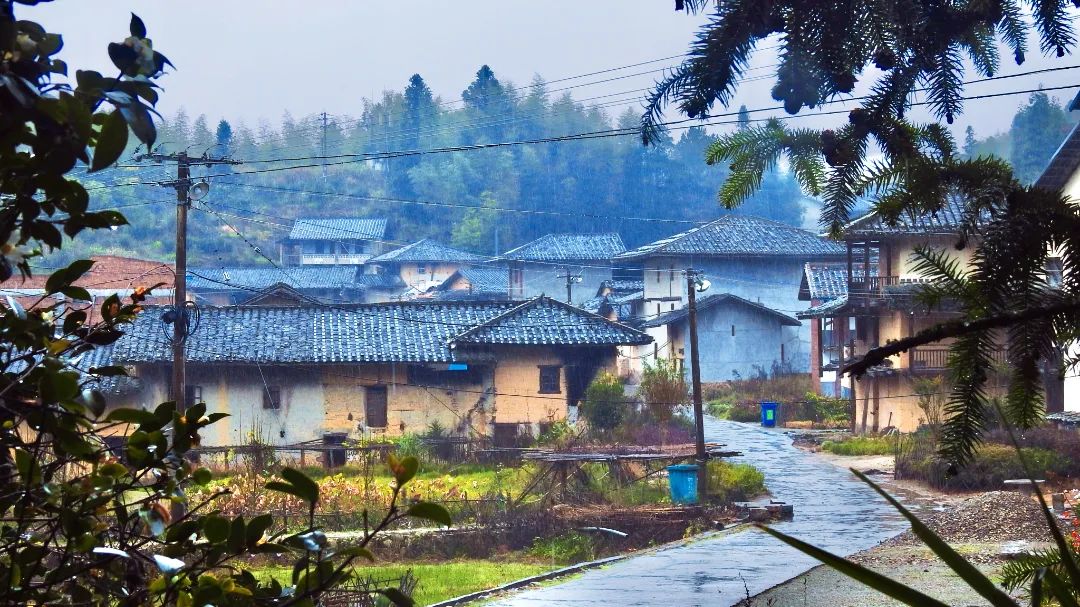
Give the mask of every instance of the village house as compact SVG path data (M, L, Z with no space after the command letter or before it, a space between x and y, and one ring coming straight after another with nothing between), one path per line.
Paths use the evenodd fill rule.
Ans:
M59 301L72 308L87 311L87 322L101 321L99 314L101 305L105 299L114 294L123 298L128 297L137 289L152 289L148 304L172 302L174 285L174 270L171 265L163 262L111 255L94 255L89 258L94 263L84 275L74 282L73 286L85 289L92 301L72 300L60 294L53 294L42 301L46 291L46 283L51 271L39 269L35 275L27 279L16 276L5 282L0 292L0 296L10 296L27 309L41 301L43 305L51 305Z
M686 347L669 343L669 335L682 335L680 327L668 328L665 322L682 323L685 316L669 314L686 306L687 268L699 272L711 285L703 295L723 296L716 304L724 303L711 314L720 314L740 309L737 320L724 323L719 315L714 320L718 333L701 338L703 370L708 364L710 372L705 381L722 381L745 377L747 373L806 372L810 365L810 330L808 326L793 327L791 314L803 308L797 299L805 263L843 259L844 249L839 244L793 226L752 216L726 215L714 221L623 253L614 258L615 263L640 266L644 279L642 298L635 304L633 313L654 338L651 352L641 348L627 355L637 373L641 365L657 358L683 358ZM755 335L761 338L750 351L743 353L726 349ZM714 345L707 342L724 334L727 341ZM714 364L707 361L705 352L721 358ZM766 315L764 308L775 313Z
M439 285L462 268L484 262L487 258L468 252L453 248L430 239L424 239L419 241L387 252L369 259L367 263L370 268L367 273L371 273L398 277L405 287L403 297L409 300Z
M396 275L366 274L355 265L302 265L277 267L197 267L188 269L187 288L191 297L197 302L214 306L225 306L243 303L276 284L285 284L312 300L327 303L367 303L387 301L399 295L404 289L404 283Z
M198 328L186 341L188 400L207 402L208 412L225 412L231 416L209 429L204 446L244 445L253 437L271 444L422 432L435 422L457 434L491 436L501 443L511 443L519 433L538 433L542 427L564 419L583 396L586 387L600 370L614 370L617 346L648 343L648 335L547 297L511 302L408 302L329 307L296 299L290 304L278 294L269 305L203 307ZM148 307L119 341L95 354L94 365L122 364L134 372L131 378L107 378L102 386L116 406L152 407L169 399L171 351L162 330L161 309Z
M1080 128L1074 128L1053 156L1035 185L1048 190L1060 192L1070 198L1074 205L1080 205ZM1060 399L1063 411L1080 412L1080 369L1075 368L1067 371L1056 394ZM1059 253L1051 251L1047 264L1047 279L1051 286L1059 286L1062 282L1065 270ZM1064 360L1080 360L1080 343L1073 343L1064 354Z
M842 262L817 262L805 264L803 279L799 289L799 301L808 301L816 312L815 316L805 317L810 324L811 343L810 373L816 393L821 395L840 398L848 398L850 390L844 383L839 372L840 354L845 328L839 325L834 318L822 315L836 306L842 306L846 301L848 290L848 265ZM851 275L858 281L862 280L863 267L854 267ZM871 264L871 275L876 275L877 265ZM798 313L798 318L804 318L804 313Z
M697 324L701 381L717 382L767 376L784 368L788 361L785 345L797 342L800 320L729 293L721 293L697 298ZM645 320L640 326L654 336L654 344L638 348L639 352L652 347L650 362L659 358L675 360L689 381L689 365L685 363L689 352L689 328L688 309L684 306Z
M916 248L923 247L943 251L963 268L969 265L974 246L956 247L957 235L964 219L962 203L952 201L937 213L900 217L895 224L886 223L878 213L870 213L851 222L844 231L848 259L844 267L843 278L846 288L839 288L835 274L830 273L827 285L807 286L811 298L822 302L797 316L815 323L815 333L822 335L827 326L832 333L825 339L816 339L813 360L825 360L827 343L840 344L833 362L838 367L889 341L909 336L944 321L957 318L959 313L949 301L931 310L920 304L915 296L928 279L917 271ZM948 391L947 365L950 342L912 348L873 368L853 385L847 380L854 406L854 430L862 432L876 432L889 427L912 432L927 421L927 412L920 407L920 392L937 398ZM992 357L998 364L1007 365L1006 348L1000 344L992 350ZM822 280L821 274L808 274L808 283ZM820 382L820 370L814 370L814 378ZM931 392L928 382L940 382Z
M494 265L487 266L465 266L458 270L428 293L432 298L442 300L509 300L509 269L504 266Z
M279 246L279 263L286 265L362 265L372 257L384 252L388 220L379 218L354 218L299 218L295 220L288 236Z
M601 283L614 277L618 273L611 259L626 250L620 235L614 232L589 234L548 234L536 240L506 252L499 258L509 266L509 291L512 298L518 299L545 295L579 305L593 298Z

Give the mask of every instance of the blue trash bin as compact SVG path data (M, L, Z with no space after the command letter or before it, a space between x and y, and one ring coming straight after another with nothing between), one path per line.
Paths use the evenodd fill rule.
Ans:
M676 504L695 504L698 500L697 475L699 466L695 464L679 464L669 466L665 469L668 471L670 491L672 502Z
M779 403L773 402L769 402L765 401L760 403L761 411L761 425L765 427L775 427L778 414Z

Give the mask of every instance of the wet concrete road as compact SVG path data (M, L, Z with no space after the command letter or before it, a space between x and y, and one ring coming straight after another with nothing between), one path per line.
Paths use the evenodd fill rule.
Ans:
M753 528L647 554L584 573L561 584L528 590L496 600L493 604L514 607L545 605L706 605L716 607L730 606L745 598L747 588L751 596L794 577L820 563ZM795 505L795 519L775 524L776 528L833 552L848 555L873 546L907 528L896 512L867 486L849 473L792 446L791 439L780 431L706 418L706 441L722 443L745 454L741 460L752 463L764 472L767 486L775 498Z

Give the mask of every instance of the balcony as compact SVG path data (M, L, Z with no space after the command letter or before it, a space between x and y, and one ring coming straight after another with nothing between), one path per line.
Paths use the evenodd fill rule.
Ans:
M312 253L303 253L301 254L288 254L283 257L283 262L289 265L360 265L366 263L373 255L365 253L316 254Z
M946 371L950 349L946 347L918 347L910 349L910 371L916 373L938 373ZM1003 348L995 348L991 353L991 359L997 365L1008 365L1007 351Z
M865 278L857 275L850 280L848 287L849 299L856 300L871 300L882 299L888 294L899 294L908 290L898 289L896 287L911 285L925 284L932 281L926 279L908 276L873 276Z

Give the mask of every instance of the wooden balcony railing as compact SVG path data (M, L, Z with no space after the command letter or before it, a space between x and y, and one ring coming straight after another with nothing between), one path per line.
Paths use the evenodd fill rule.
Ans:
M925 371L936 372L946 370L948 361L949 347L918 347L910 350L910 367L912 371ZM1004 348L995 348L991 354L992 361L1000 365L1008 364L1007 353Z

